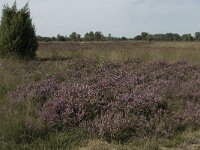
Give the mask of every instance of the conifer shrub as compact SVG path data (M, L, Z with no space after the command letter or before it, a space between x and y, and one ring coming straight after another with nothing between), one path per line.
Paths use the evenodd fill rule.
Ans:
M32 59L36 57L36 52L38 45L37 39L36 37L35 28L30 17L30 11L28 6L28 2L22 9L17 9L17 8L16 1L11 8L7 5L4 5L2 12L2 16L0 24L0 57L5 58L16 57L22 59Z

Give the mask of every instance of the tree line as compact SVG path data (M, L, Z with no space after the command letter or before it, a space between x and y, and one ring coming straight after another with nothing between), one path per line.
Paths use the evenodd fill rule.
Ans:
M72 32L68 37L66 34L66 36L58 34L56 37L49 37L37 36L38 41L42 41L46 42L53 41L117 41L128 40L128 38L124 37L114 37L110 34L107 35L109 36L102 35L104 34L100 31L95 31L97 32L89 31L91 32L87 32L82 38L81 35L75 32Z
M139 35L133 38L121 37L114 37L110 34L107 35L109 36L102 35L104 34L100 31L95 31L97 32L90 31L92 32L87 32L82 38L81 35L75 32L73 32L68 36L61 35L59 34L55 37L47 37L37 36L38 41L48 42L51 41L121 41L130 40L149 41L200 41L200 32L196 32L194 36L191 35L193 34L186 34L180 35L176 33L157 34L150 34L146 32L143 32Z
M142 32L141 35L136 36L134 39L136 40L151 41L200 41L200 32L196 32L194 36L191 35L193 34L186 34L180 35L176 33L172 33L160 34L150 34L146 32Z

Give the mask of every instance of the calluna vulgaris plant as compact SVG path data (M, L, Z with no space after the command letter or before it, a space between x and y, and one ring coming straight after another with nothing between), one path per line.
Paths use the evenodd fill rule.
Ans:
M121 141L127 140L133 137L155 135L169 137L192 126L197 128L200 124L200 70L199 66L190 65L186 63L182 62L171 64L164 62L156 62L148 64L144 64L133 61L128 61L124 63L116 63L106 62L92 72L85 69L87 64L94 63L90 60L79 63L69 66L69 70L70 80L62 81L54 77L50 76L38 82L21 86L12 94L14 104L19 103L23 103L29 100L32 104L30 108L32 114L42 121L50 128L55 128L59 129L64 128L83 127L108 140L114 139ZM77 68L82 69L82 72L76 72Z

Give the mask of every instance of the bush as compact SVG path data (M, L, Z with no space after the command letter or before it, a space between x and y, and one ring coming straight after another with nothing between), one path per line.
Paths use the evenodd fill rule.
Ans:
M200 125L200 75L199 66L192 65L182 62L171 64L164 62L156 62L148 64L144 64L133 61L115 64L110 62L105 62L96 70L90 73L88 70L95 62L92 60L83 60L68 62L69 72L65 75L69 77L66 81L60 80L52 76L46 75L46 77L34 83L29 83L19 86L10 96L15 103L28 103L30 108L30 112L49 129L62 131L74 128L82 128L97 136L106 139L109 143L113 140L123 143L133 138L150 137L171 137L180 133L189 128L198 128ZM157 145L154 145L148 149L156 149ZM81 73L76 71L81 69Z
M36 52L38 45L38 44L35 32L35 28L30 17L30 11L27 3L22 9L18 10L16 6L16 1L11 8L7 5L4 5L4 7L2 13L2 17L0 27L0 57L4 58L15 57L22 59L32 59L36 57Z

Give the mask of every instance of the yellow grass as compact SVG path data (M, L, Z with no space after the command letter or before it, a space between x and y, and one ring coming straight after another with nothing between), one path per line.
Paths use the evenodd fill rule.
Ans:
M38 58L61 58L80 57L104 59L107 59L115 61L125 61L129 59L137 59L146 62L155 61L160 60L173 62L182 61L186 61L192 64L200 64L200 42L154 42L150 43L146 42L134 42L128 41L130 42L111 42L87 43L40 43L40 47L38 51Z

